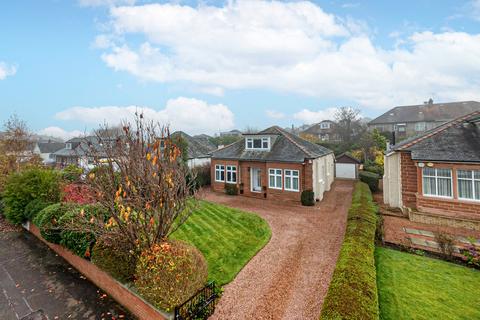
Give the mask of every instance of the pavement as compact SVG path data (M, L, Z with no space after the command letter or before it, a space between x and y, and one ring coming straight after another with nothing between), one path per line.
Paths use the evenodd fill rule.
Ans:
M324 199L312 208L286 202L249 198L241 196L232 196L206 191L206 200L257 213L269 223L272 231L272 237L269 243L244 267L233 281L224 287L224 292L211 319L226 319L230 320L251 319L269 319L273 320L282 319L318 319L320 314L324 298L327 292L343 240L345 231L347 212L350 206L354 185L354 181L336 180L330 191L325 193Z
M87 319L135 319L121 306L99 289L43 243L26 231L17 230L5 232L0 232L0 319L4 320Z

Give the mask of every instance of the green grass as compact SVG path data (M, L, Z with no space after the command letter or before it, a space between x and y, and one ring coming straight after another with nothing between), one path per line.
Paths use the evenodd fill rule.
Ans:
M384 248L376 248L377 278L381 319L440 319L444 320L455 319L480 319L480 271L443 261Z
M211 203L204 201L200 201L200 206L176 232L171 235L172 238L186 241L199 249L203 254L207 260L209 272L209 280L214 280L217 284L222 285L229 283L257 252L267 244L271 236L271 231L269 225L261 218L258 215Z

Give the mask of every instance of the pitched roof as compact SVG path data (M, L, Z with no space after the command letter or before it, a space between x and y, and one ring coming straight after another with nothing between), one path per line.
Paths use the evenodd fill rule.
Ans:
M193 137L181 131L177 131L171 134L172 139L179 136L187 142L187 150L189 159L198 158L202 158L209 157L211 152L216 149L216 146L209 141L205 136L197 136Z
M37 144L41 153L53 153L65 147L65 143L59 142L38 142Z
M332 153L332 151L324 147L305 140L295 135L289 133L277 126L273 126L255 134L244 134L245 137L254 136L271 136L271 146L270 151L245 150L245 140L242 139L212 153L212 158L223 159L232 159L273 162L271 161L286 162L296 162L301 163L308 159L314 159Z
M370 124L404 123L411 122L443 122L448 121L480 109L480 102L474 101L460 101L462 102L441 103L404 106L398 106L390 110L373 120L368 123Z
M438 127L404 141L392 147L393 151L410 151L413 160L437 161L456 162L480 162L480 110L457 118Z

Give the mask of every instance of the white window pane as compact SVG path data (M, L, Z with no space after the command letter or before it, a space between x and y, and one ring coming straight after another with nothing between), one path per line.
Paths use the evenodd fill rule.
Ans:
M297 176L298 178L299 172L297 171L292 171L293 175L293 176Z
M451 177L451 170L449 169L437 169L437 175L440 177Z
M458 178L467 179L471 179L472 177L472 171L468 170L458 170L457 173Z
M436 182L435 178L425 177L423 179L423 193L429 195L436 195Z
M286 178L285 181L285 189L291 189L291 180L290 178Z
M273 176L269 176L269 186L271 187L275 187L275 177Z
M277 175L281 175L282 174L282 170L278 169L277 171L276 169L276 173Z
M473 199L473 186L472 181L464 180L458 180L458 186L459 196L460 198Z
M261 139L254 139L253 142L253 147L256 148L261 148Z
M281 188L282 186L282 181L281 176L277 176L276 179L276 186L277 188Z
M269 169L269 173L271 174L275 174L275 170L273 169Z
M435 169L431 168L424 168L423 171L423 175L426 176L435 176Z
M451 197L452 193L451 186L451 179L439 178L438 179L438 195L441 196L446 196Z
M285 175L291 175L291 171L289 170L285 170Z
M232 174L232 182L236 182L237 178L236 177L236 172L235 170Z
M293 178L293 189L295 190L299 190L299 179L297 178Z
M475 172L474 170L474 175L475 179L479 179L480 181L480 170L476 170Z
M476 200L480 200L480 181L475 181L475 198Z

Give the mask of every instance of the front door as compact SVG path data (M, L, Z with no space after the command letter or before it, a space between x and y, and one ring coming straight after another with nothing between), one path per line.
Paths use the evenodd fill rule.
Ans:
M261 170L257 168L251 168L251 191L254 192L260 192L262 191L261 180Z

